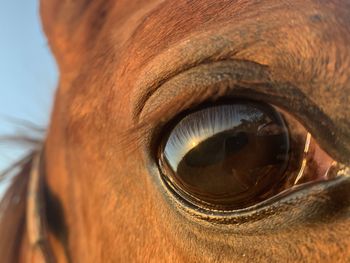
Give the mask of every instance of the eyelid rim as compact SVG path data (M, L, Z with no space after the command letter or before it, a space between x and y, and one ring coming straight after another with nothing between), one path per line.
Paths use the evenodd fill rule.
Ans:
M324 212L331 212L331 210L338 208L331 205L328 208L328 203L340 201L332 198L324 200L326 195L333 192L340 195L342 191L348 192L350 184L350 173L345 176L338 176L332 180L306 183L286 190L270 198L255 205L246 208L229 211L215 210L208 210L195 206L184 199L178 196L176 192L172 192L171 188L167 187L165 182L161 179L162 188L165 193L167 198L180 213L186 218L191 221L196 219L205 224L207 223L215 227L224 227L225 231L229 229L237 233L241 230L235 228L242 225L243 227L247 224L252 227L253 234L256 229L252 223L268 220L275 218L278 220L282 213L289 213L291 205L301 205L296 212L301 215L295 215L285 218L291 222L280 222L280 224L275 224L270 221L268 227L264 224L260 224L260 230L277 230L275 226L278 225L282 227L293 222L298 223L298 218L303 218L306 210L320 202L320 209L312 208L316 211L311 216L318 218L317 214ZM350 199L345 198L341 205L339 202L338 207L348 207ZM269 229L269 225L273 225L275 229Z
M287 111L294 110L293 116L301 122L326 151L336 160L345 164L350 164L347 156L350 156L350 144L346 143L349 136L336 129L332 120L299 89L290 83L278 83L271 80L268 68L265 66L251 61L237 60L223 60L219 61L198 65L175 76L164 83L150 95L145 101L139 112L135 117L136 126L142 127L145 123L152 125L156 122L166 122L182 111L208 101L214 101L219 98L238 98L260 100L277 106ZM176 103L172 103L184 89L190 93L182 97L183 105ZM164 94L169 96L167 92L174 95L164 104L164 97L168 99ZM161 118L155 117L157 113L160 113ZM174 110L178 112L170 113Z

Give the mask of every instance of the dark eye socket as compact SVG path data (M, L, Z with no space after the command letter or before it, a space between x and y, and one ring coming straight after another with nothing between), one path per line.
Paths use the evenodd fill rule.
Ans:
M258 203L273 196L290 187L299 180L304 154L304 146L307 133L297 139L288 126L295 124L286 123L280 112L268 104L249 101L236 101L229 103L210 105L185 114L172 125L161 143L158 159L163 178L167 186L173 190L177 195L194 205L203 208L227 211L244 208ZM311 176L310 181L316 178Z

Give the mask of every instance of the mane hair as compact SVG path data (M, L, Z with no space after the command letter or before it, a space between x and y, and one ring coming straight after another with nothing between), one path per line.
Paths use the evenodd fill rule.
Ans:
M25 232L25 223L27 192L30 171L32 164L32 160L35 153L33 152L14 165L5 172L10 176L10 172L19 168L19 172L13 177L10 185L0 202L0 249L1 261L5 263L11 263L18 262L18 258L20 250L22 238ZM3 177L6 174L2 174Z
M0 184L7 180L12 180L9 186L2 197L0 195L0 248L1 262L6 263L13 263L18 262L23 238L26 228L26 209L28 184L34 156L35 156L42 145L45 132L46 131L30 122L26 122L21 120L16 120L12 119L12 123L18 125L21 129L20 134L30 134L26 135L0 136L0 141L1 145L9 145L22 148L22 149L26 149L30 152L19 160L11 165L4 171L0 173Z

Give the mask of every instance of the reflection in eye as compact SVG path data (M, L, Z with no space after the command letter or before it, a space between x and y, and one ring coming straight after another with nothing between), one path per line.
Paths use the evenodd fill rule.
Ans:
M307 137L307 147L310 148L310 136L302 135L295 136L291 134L281 114L270 105L252 102L216 105L199 110L189 114L180 120L173 128L160 150L160 165L165 181L175 192L190 202L203 207L225 210L230 210L242 208L255 204L272 196L285 189L292 184L303 180L302 176L306 168L305 157L302 163L305 141Z

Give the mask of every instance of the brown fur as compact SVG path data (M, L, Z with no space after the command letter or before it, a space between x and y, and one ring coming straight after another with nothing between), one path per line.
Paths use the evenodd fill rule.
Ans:
M45 142L46 178L48 187L50 239L59 262L150 262L350 262L350 189L349 178L309 187L271 205L226 217L206 216L188 209L176 202L161 184L152 149L160 127L183 108L223 95L251 97L271 102L290 112L306 126L324 149L335 159L349 166L350 146L350 3L345 0L321 1L317 0L299 1L182 1L42 0L41 9L44 28L59 66L61 77L47 138ZM142 136L132 136L128 133L146 120L152 121L142 126ZM31 252L23 239L20 257L25 258Z

